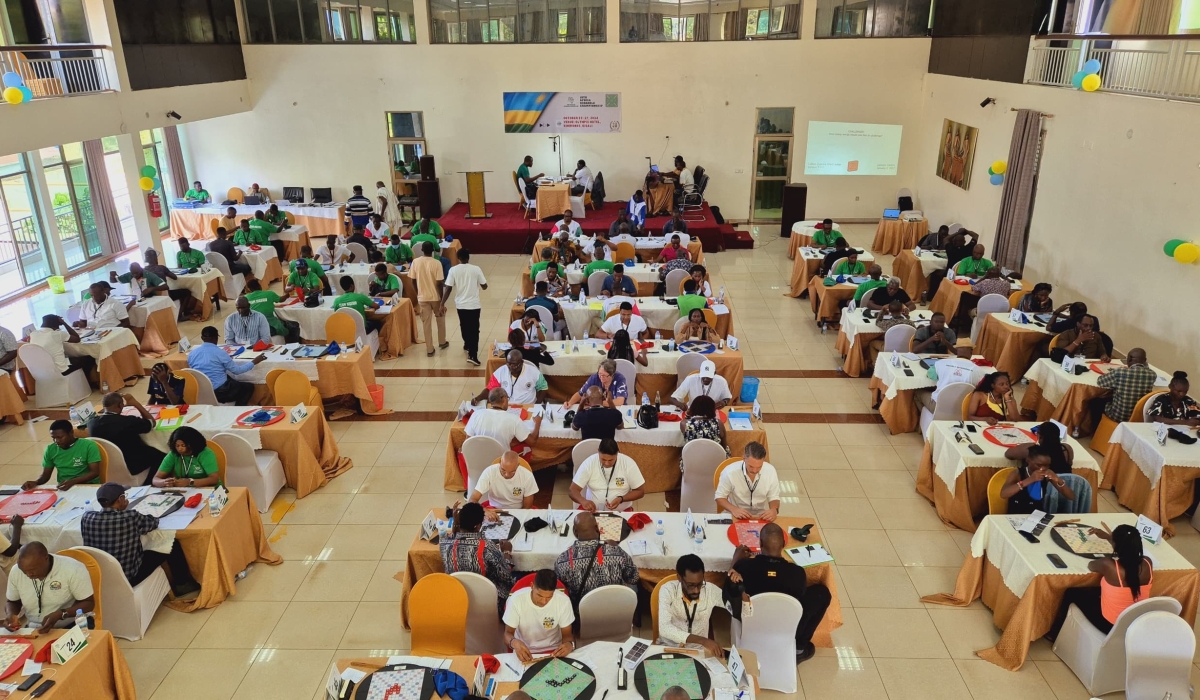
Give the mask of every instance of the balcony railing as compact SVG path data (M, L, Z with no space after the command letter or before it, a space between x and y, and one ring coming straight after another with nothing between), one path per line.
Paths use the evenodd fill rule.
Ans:
M33 216L13 220L11 229L0 217L0 265L13 261L19 253L23 257L38 250L41 245Z
M73 95L92 94L110 90L106 60L110 48L98 45L71 44L67 45L34 45L0 46L0 71L20 73L35 99L53 98Z
M1200 102L1200 36L1193 39L1181 35L1161 36L1127 35L1051 35L1032 37L1025 83L1072 88L1071 78L1087 61L1094 59L1100 62L1101 91L1185 101Z

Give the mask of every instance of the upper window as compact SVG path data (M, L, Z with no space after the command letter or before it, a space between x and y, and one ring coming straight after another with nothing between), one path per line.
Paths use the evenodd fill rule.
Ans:
M815 38L905 37L927 36L929 31L932 0L818 0Z
M249 43L322 43L365 42L416 43L413 0L285 0L243 0Z
M798 39L801 10L800 0L621 0L621 21L620 36L622 42L691 41L709 41L759 39Z
M606 0L430 0L431 41L436 44L457 43L538 43L605 42Z

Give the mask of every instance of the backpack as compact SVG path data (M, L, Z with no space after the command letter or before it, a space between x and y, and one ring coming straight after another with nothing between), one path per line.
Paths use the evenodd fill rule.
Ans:
M592 185L591 195L593 205L598 209L602 209L606 195L605 190L603 176L601 172L597 172Z

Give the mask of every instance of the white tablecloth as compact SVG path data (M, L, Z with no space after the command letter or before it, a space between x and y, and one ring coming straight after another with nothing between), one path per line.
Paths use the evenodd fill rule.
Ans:
M817 227L823 224L823 220L808 220L794 223L791 230L793 235L800 235L811 236L815 234ZM836 221L833 225L833 229L840 232L840 226Z
M1164 466L1170 466L1190 468L1200 468L1200 443L1185 445L1169 437L1164 445L1159 445L1156 436L1158 423L1143 423L1123 422L1117 426L1110 438L1110 443L1118 443L1136 464L1148 480L1152 489L1156 488ZM1169 426L1195 437L1196 431L1183 426Z
M935 421L930 426L929 433L935 474L945 485L950 495L954 495L956 481L959 475L968 468L981 467L996 469L1019 466L1019 461L1006 459L1004 455L1006 448L989 441L982 433L987 426L981 422L976 422L977 432L973 433L956 429L958 421ZM1081 470L1092 470L1097 472L1096 482L1100 481L1100 467L1090 452L1068 435L1064 442L1074 450L1073 472L1077 473ZM981 455L976 455L966 442L956 442L955 434L960 432L967 436L985 452ZM1028 430L1041 424L1037 422L1018 422L1016 426Z
M126 346L139 347L138 339L130 329L117 327L95 331L96 335L107 333L102 339L94 340L95 336L89 337L78 343L64 343L65 354L69 357L75 357L90 356L99 362L109 357L116 351Z
M544 344L547 351L554 356L555 363L551 365L544 364L539 367L545 376L580 376L589 375L596 372L599 365L606 357L604 346L609 341L591 339L587 341L578 341L578 352L564 353L565 346L577 344L572 341L548 341ZM662 350L660 345L654 349L659 352L647 352L647 367L634 363L638 372L644 374L675 374L678 360L684 353L677 350L672 352ZM722 350L716 350L712 355L722 355L726 353ZM662 343L668 342L665 338ZM665 402L667 397L662 397Z
M971 541L971 556L977 558L986 554L988 561L998 568L1006 587L1018 598L1022 597L1035 576L1087 574L1089 559L1073 555L1054 542L1048 529L1038 536L1039 544L1030 543L1018 532L1005 515L989 515L982 520ZM1155 570L1185 570L1195 568L1164 539L1157 544L1142 541L1143 551L1153 560ZM1055 521L1077 519L1086 524L1102 529L1102 522L1112 528L1122 524L1135 525L1137 514L1123 512L1119 513L1070 514L1055 516ZM1056 568L1045 555L1055 553L1068 565L1065 569ZM1010 516L1023 519L1025 516Z
M356 293L368 294L371 280L377 279L374 272L375 264L361 262L359 263L349 263L343 266L336 266L330 270L326 271L331 287L336 294L341 294L340 279L343 275L349 275L354 281ZM402 272L398 270L391 273L403 278L410 277L407 271Z
M179 275L174 280L168 279L168 289L185 289L191 292L192 296L201 302L204 298L208 283L214 279L223 280L223 275L219 270L213 269L207 272L201 272Z
M604 310L591 308L590 304L597 299L588 298L589 306L581 306L576 302L564 301L560 302L571 336L575 338L581 338L586 330L592 336L604 321ZM680 318L680 313L677 306L653 297L635 298L636 305L650 329L661 329L669 331Z
M254 277L260 280L264 279L268 262L272 259L278 258L278 254L274 246L261 246L259 250L252 250L246 246L238 246L237 249L242 252L246 262L250 267ZM284 273L286 279L287 271L285 268Z
M840 322L841 328L847 339L851 348L855 345L856 336L860 333L866 333L881 334L882 332L877 325L876 320L880 312L872 311L873 318L869 320L864 318L864 309L857 309L852 312L843 307ZM910 313L910 319L919 327L927 325L932 312L925 309L919 309Z
M659 266L646 263L639 263L632 266L624 265L624 274L638 284L659 282ZM570 285L582 285L586 280L584 273L584 266L570 265L567 269L567 280Z
M682 447L684 442L679 422L661 421L657 428L649 430L636 426L635 413L639 406L630 396L630 404L619 408L625 415L625 427L616 431L615 439L619 442L661 447ZM563 426L564 411L561 404L548 404L550 415L543 420L539 435L542 437L575 440L580 440L580 433L572 428ZM529 428L533 429L533 421L531 417L526 423ZM663 411L672 409L664 405ZM570 410L578 410L577 406Z
M333 304L337 297L322 297L320 307L307 308L301 303L277 307L276 316L281 319L299 323L301 338L307 340L322 339L326 338L325 327L327 319L334 313ZM388 313L393 306L383 306L377 313ZM361 289L362 293L367 293L365 284ZM332 284L337 280L330 280ZM264 365L272 362L268 360Z
M308 228L304 225L292 225L284 229L270 235L270 240L291 241L299 241L302 234L308 234ZM317 215L321 218L336 218L337 209L319 209L323 213L327 211L332 212L333 216L325 216ZM314 210L310 208L305 210L305 216L313 216L310 212Z
M331 206L307 206L293 205L276 202L278 209L282 212L290 212L294 215L339 220L339 213L345 205L341 203ZM271 203L257 205L233 205L237 217L253 217L256 211L262 211L266 213ZM229 206L207 206L187 210L194 212L211 216L222 217L226 215Z
M634 245L635 250L664 248L670 245L670 236L651 236L622 238L618 236L609 238L612 243L630 242ZM575 239L575 243L585 251L590 252L597 238L589 236L580 236ZM681 246L686 249L688 244L682 240L685 235L690 243L691 237L686 234L681 234Z
M1079 375L1069 374L1063 371L1060 363L1056 363L1047 358L1038 359L1026 374L1025 378L1032 382L1037 382L1042 392L1042 398L1056 407L1062 400L1073 384L1083 384L1097 388L1100 375L1092 370ZM1155 386L1166 387L1170 379L1170 375L1155 367L1151 366L1158 375L1159 379ZM1088 362L1099 361L1093 359Z
M146 326L148 316L152 313L164 309L170 309L174 319L174 304L168 296L160 295L141 299L128 309L130 326L142 328Z
M926 278L933 272L937 270L943 270L947 268L948 261L945 256L937 257L933 252L927 251L922 251L918 256L914 250L914 255L921 264L922 274Z
M901 354L900 367L892 367L891 362L891 353L880 353L875 364L874 374L888 387L883 396L890 400L895 399L899 391L907 390L933 389L938 381L929 378L927 369L921 366L919 360L909 360ZM992 367L977 367L971 373L971 383L976 384L992 371ZM949 356L921 354L922 358L944 359ZM914 374L910 377L904 373L905 368L910 368Z
M1042 326L1031 323L1019 323L1012 321L1010 313L994 313L989 315L995 320L992 322L999 322L1027 332L1031 331L1040 333L1046 335L1053 335Z
M248 411L258 410L259 406L232 406L192 405L184 419L184 425L196 429L210 440L219 433L232 431L246 440L254 450L263 449L259 428L235 428L234 424L237 418ZM165 453L169 451L169 438L173 430L156 430L142 435L143 441L148 445ZM127 415L139 415L136 411L128 407L122 411Z

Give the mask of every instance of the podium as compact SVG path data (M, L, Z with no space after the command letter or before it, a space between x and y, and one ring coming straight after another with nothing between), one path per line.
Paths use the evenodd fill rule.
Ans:
M461 173L466 176L468 210L465 219L491 218L491 214L486 211L486 205L484 179L485 173L493 171L466 171Z

